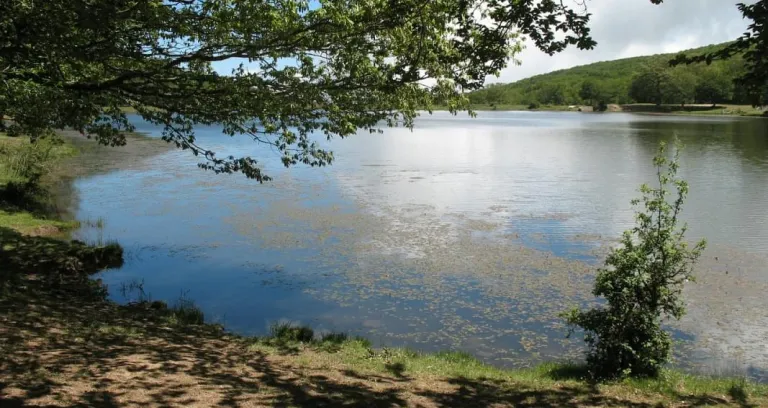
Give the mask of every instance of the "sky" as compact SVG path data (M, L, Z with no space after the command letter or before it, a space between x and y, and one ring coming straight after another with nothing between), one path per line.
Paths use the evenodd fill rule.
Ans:
M743 19L735 4L739 0L666 0L660 5L654 5L648 0L587 0L587 8L592 15L590 23L593 37L599 44L592 50L582 51L574 48L552 56L542 53L532 45L527 45L525 50L516 57L523 62L520 66L510 66L503 70L498 78L489 76L487 83L501 82L506 83L552 71L595 62L645 55L674 52L706 45L733 40L742 34L748 26L748 21ZM745 3L754 3L754 1L741 1Z
M648 0L586 0L587 9L592 15L590 23L593 37L599 44L592 50L584 51L573 48L552 56L542 53L531 44L527 44L525 50L516 57L523 65L511 65L502 71L499 77L487 77L487 83L508 83L535 75L594 62L645 55L674 52L735 39L747 29L748 21L743 19L736 6L737 2L753 3L757 0L666 0L660 5L654 5ZM219 73L228 73L241 62L233 59L214 64ZM576 4L577 0L563 0Z

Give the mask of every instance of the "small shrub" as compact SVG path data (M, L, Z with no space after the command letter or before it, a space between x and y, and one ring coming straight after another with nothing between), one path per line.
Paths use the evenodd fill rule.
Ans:
M370 340L366 338L360 336L356 336L351 339L352 340L347 340L347 344L353 344L361 348L368 349L372 348L372 344Z
M289 342L310 343L314 338L314 331L310 327L300 326L290 323L282 322L278 322L270 325L270 335L273 339L285 342Z
M168 316L170 323L177 325L202 325L204 322L204 314L200 308L196 306L194 301L186 297L183 293L179 298L168 310L169 316Z
M340 344L346 342L349 338L348 334L341 332L343 333L329 332L331 333L326 333L321 336L321 342L327 343L331 343Z
M575 327L583 328L588 349L587 362L591 374L596 377L655 376L670 359L671 341L669 334L662 327L663 320L670 318L680 319L685 313L682 291L684 283L693 279L692 267L706 245L703 240L690 249L685 240L686 225L678 226L679 216L688 192L688 183L677 178L678 154L671 160L666 159L664 143L653 160L657 171L658 187L641 186L642 198L631 201L633 205L642 204L642 210L636 212L636 227L623 233L619 247L612 249L605 262L605 267L598 271L593 292L595 296L603 297L607 302L607 306L585 311L573 310L564 314L572 332ZM676 190L676 198L672 201L668 198L670 185Z
M329 332L321 335L320 339L317 343L318 349L327 352L331 353L339 351L346 344L350 341L349 337L346 333L340 332Z
M8 179L22 182L37 183L45 175L50 171L54 155L54 149L61 144L60 140L52 137L48 137L29 142L22 141L22 143L6 144L0 145L0 166Z

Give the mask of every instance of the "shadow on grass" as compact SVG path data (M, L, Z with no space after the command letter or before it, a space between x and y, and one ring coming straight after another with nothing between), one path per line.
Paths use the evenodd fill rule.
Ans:
M728 391L728 395L730 396L732 400L739 404L740 408L755 408L758 406L751 403L750 404L748 394L746 391L743 383L732 385Z
M11 212L27 211L39 215L51 215L55 212L54 207L48 204L48 193L38 183L32 182L18 182L13 181L0 185L0 210Z
M399 361L394 363L385 363L385 370L391 374L395 377L399 379L404 379L408 377L404 375L405 371L405 365Z
M402 406L444 407L489 406L546 407L617 406L641 408L656 407L651 403L605 395L589 385L538 387L507 381L463 378L426 379L407 376L407 366L401 363L387 363L384 374L359 373L347 367L301 365L295 357L253 350L251 340L229 335L216 326L199 324L202 319L168 319L175 309L158 302L141 302L124 306L105 301L103 287L88 278L88 273L119 263L115 253L108 257L102 250L81 244L38 237L23 236L1 227L0 269L13 271L16 279L0 295L0 407L50 406L122 407L127 406L307 406L383 407ZM310 330L288 325L274 327L275 340L288 347L296 342L314 341L322 353L337 351L348 337L336 333L318 337ZM714 400L702 398L698 400L685 399L687 406L710 406ZM567 370L552 375L564 379L578 378L578 374Z
M33 278L61 283L66 282L81 284L88 279L88 275L106 268L120 267L123 262L123 250L118 244L111 244L104 246L93 246L77 241L68 241L47 237L27 236L6 227L0 227L0 289L8 286L21 279Z
M559 381L563 380L590 381L591 377L587 365L569 364L565 364L563 365L554 366L549 370L547 372L547 376L552 379Z
M450 392L425 391L420 394L436 402L436 406L447 407L483 406L546 407L578 407L589 406L612 407L652 408L657 405L641 402L634 402L618 398L612 398L595 393L588 387L577 387L565 386L554 389L543 390L511 385L507 382L496 380L489 380L481 381L464 378L456 378L448 381L456 388Z

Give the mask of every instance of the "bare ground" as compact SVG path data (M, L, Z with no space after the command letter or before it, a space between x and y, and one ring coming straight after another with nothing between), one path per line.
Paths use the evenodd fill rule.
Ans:
M107 304L89 306L69 300L63 291L60 298L30 299L27 305L2 303L4 313L0 323L3 356L0 365L0 407L46 406L143 407L280 406L404 406L419 407L474 406L569 407L608 406L652 407L665 403L666 398L629 393L568 382L546 387L524 382L431 376L410 376L393 370L389 373L360 372L346 364L334 360L332 353L307 349L271 354L252 349L241 339L227 336L209 327L176 328L165 326L147 312L147 319L137 319L133 311ZM728 400L717 396L690 400L683 398L670 404L677 406L697 406L727 404ZM38 282L30 281L25 289L34 292Z

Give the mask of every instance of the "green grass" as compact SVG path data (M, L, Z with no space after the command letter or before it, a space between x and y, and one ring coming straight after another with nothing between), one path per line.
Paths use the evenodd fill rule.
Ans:
M133 327L126 327L118 325L102 325L95 330L101 335L122 337L131 338L136 338L140 337L141 333L137 328Z
M197 325L202 325L205 321L204 314L200 308L193 301L182 294L168 310L166 317L169 324L178 326Z
M63 142L51 140L42 140L35 144L30 143L28 137L10 137L0 132L0 152L3 156L0 160L0 185L12 181L22 181L24 175L29 168L35 166L42 167L38 170L50 173L56 171L55 166L63 159L76 156L78 151L72 144Z
M48 234L51 233L54 235L59 232L70 230L79 227L79 222L75 221L64 221L42 218L38 215L33 214L25 211L19 212L7 212L0 209L0 226L10 228L24 234L30 234L40 232Z
M277 322L270 326L270 337L274 339L286 342L307 343L314 341L314 330L308 327L295 325L288 323Z
M658 378L630 379L611 382L595 383L590 381L585 367L577 364L545 363L528 369L502 369L484 363L467 353L458 351L448 351L433 353L424 353L405 348L372 348L370 342L361 338L351 338L343 334L331 333L323 337L314 336L311 328L283 323L272 325L269 336L249 339L250 348L261 353L294 355L297 361L305 365L334 366L342 365L361 374L392 375L405 378L458 378L486 381L490 380L524 385L531 388L543 390L566 386L579 387L595 387L607 395L631 395L635 394L661 396L671 401L683 398L711 396L726 397L736 400L741 396L754 402L768 403L768 385L754 383L742 378L711 377L689 374L673 369L665 369ZM329 347L329 343L336 347Z
M9 228L24 234L35 234L54 235L60 232L76 228L80 225L77 221L62 221L45 209L49 207L45 184L56 180L56 174L62 170L58 165L62 159L68 158L77 154L77 150L70 144L50 141L44 141L34 145L25 137L12 138L0 133L0 195L0 226Z

